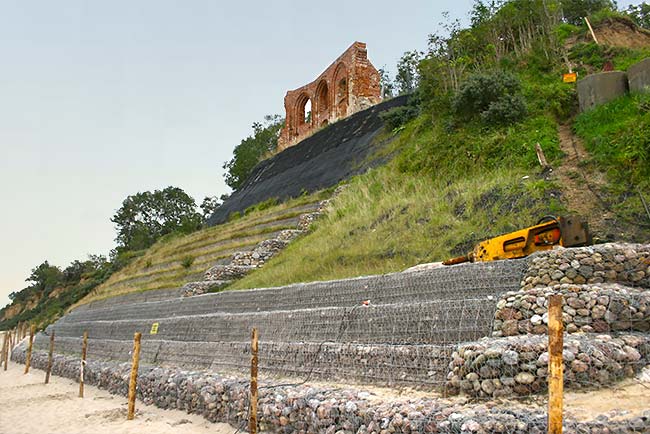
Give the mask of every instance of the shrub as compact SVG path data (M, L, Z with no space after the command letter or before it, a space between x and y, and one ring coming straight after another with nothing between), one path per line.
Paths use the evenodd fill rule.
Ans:
M482 121L491 124L507 124L515 122L525 117L527 112L524 100L521 94L521 87L518 79L512 73L498 71L483 73L478 73L470 76L462 85L452 101L452 109L459 117L470 118L480 117Z
M393 108L379 114L379 117L384 121L385 127L392 132L401 127L411 120L417 117L420 113L420 100L419 91L410 96L406 105Z
M194 257L190 256L185 256L181 261L181 266L186 269L189 269L193 263L194 261Z

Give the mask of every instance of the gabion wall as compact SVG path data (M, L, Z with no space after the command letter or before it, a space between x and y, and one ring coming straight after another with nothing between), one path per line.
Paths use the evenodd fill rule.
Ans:
M489 406L479 403L468 403L464 400L426 398L403 400L379 397L370 393L346 388L324 388L298 384L286 385L270 382L261 382L259 392L258 420L261 431L285 433L296 432L327 434L398 433L547 433L547 418L545 406L528 405L506 406ZM140 366L137 389L138 397L147 403L166 409L178 409L201 415L214 422L226 422L245 431L248 414L248 384L245 380L206 372L195 372L147 366ZM586 422L565 418L564 432L597 433L637 433L650 431L650 415L630 416L623 411ZM127 395L130 364L89 360L85 367L85 381L115 394ZM55 355L52 373L75 380L79 379L79 360L70 356ZM32 358L32 366L43 369L48 361L44 352L35 352ZM11 359L22 363L25 359L25 347L15 349Z
M622 378L614 368L618 362L621 372L630 376L648 363L646 334L650 328L650 245L609 244L575 249L561 249L534 255L528 259L469 264L411 272L253 290L216 293L184 298L174 295L164 299L129 298L130 302L100 303L71 312L48 329L56 331L58 353L78 354L84 330L89 332L88 359L128 361L134 331L143 333L142 361L147 364L190 369L205 369L242 376L247 374L250 361L250 330L257 327L260 335L260 374L265 380L288 376L294 381L316 380L425 388L484 397L527 395L545 389L544 353L546 344L548 295L564 295L563 318L568 342L578 349L567 366L567 372L577 372L575 379L567 376L567 387L602 386ZM46 350L49 338L43 334L36 337L36 349ZM149 334L152 324L158 323L158 334ZM500 350L493 358L481 353ZM621 351L630 359L620 359Z
M500 339L485 339L477 343L463 344L453 353L449 368L447 390L452 393L462 393L482 397L500 397L516 395L525 396L545 391L547 387L548 365L548 338L544 336L517 336ZM632 377L650 362L650 337L643 335L624 335L614 338L608 335L575 334L567 336L564 342L564 386L571 389L604 387L627 377Z

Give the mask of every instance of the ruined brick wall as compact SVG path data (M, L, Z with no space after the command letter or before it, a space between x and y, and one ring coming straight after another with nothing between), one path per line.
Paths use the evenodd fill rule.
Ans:
M297 89L288 91L284 99L286 115L285 125L280 136L277 150L281 151L299 142L321 128L335 121L346 117L380 102L381 98L380 77L378 72L368 59L365 43L355 42L324 71L320 75L316 80ZM311 102L311 117L306 117L306 108Z

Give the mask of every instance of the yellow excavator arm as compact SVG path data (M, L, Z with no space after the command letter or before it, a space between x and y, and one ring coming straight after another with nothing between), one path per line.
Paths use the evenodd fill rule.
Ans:
M537 251L549 250L558 245L566 247L584 246L592 244L592 239L589 233L587 223L575 216L560 217L546 216L539 221L536 225L486 240L476 245L473 250L466 255L444 261L443 265L451 265L465 262L486 261L519 258L527 256Z

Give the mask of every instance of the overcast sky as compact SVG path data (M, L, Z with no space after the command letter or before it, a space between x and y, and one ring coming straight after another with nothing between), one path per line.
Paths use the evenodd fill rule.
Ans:
M114 245L115 229L109 220L128 194L171 186L180 187L200 202L203 197L227 193L221 167L239 141L250 133L250 125L267 114L282 113L284 92L310 82L355 40L367 42L369 57L377 68L387 66L391 71L404 50L425 49L427 34L437 29L443 11L450 11L453 17L465 18L473 0L339 1L217 1L123 0L102 1L0 0L0 215L0 307L8 302L8 293L22 289L31 269L46 259L61 267L90 253L107 254Z

